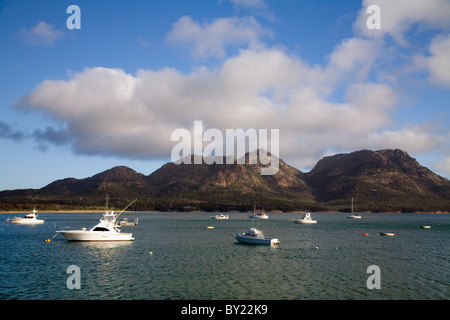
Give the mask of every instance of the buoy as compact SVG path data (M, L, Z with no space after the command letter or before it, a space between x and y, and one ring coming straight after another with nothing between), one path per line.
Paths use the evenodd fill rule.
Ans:
M368 233L364 233L364 236L368 236Z
M153 251L152 253L150 250L149 255L153 255Z
M207 229L214 229L214 226L207 226Z
M51 240L50 239L46 239L45 242L51 242Z

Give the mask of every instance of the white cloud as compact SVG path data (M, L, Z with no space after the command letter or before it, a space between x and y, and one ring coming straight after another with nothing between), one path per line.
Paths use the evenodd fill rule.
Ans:
M61 30L57 29L51 24L41 21L34 26L27 29L23 29L19 30L19 33L29 45L38 46L49 46L53 45L59 39L65 35Z
M409 151L422 151L435 147L440 138L426 128L408 128L388 129L393 123L390 113L395 106L396 94L390 86L368 82L348 84L344 103L334 103L327 101L324 88L328 86L327 70L311 66L277 48L242 50L238 56L226 60L219 69L201 68L189 74L182 74L175 69L141 70L134 76L119 69L99 68L88 68L65 81L44 81L27 96L16 102L18 106L47 112L66 127L64 140L57 143L71 143L76 152L86 154L111 154L124 157L149 159L169 157L174 144L170 140L172 131L178 128L191 128L194 120L203 120L204 128L233 129L241 128L270 129L280 129L280 157L287 161L291 161L301 167L312 166L331 146L337 150L352 150L364 148L404 147ZM54 135L43 134L35 137L55 144ZM44 133L53 133L59 130L47 128Z
M450 83L447 58L450 53L450 37L438 36L429 45L430 56L426 57L420 54L402 55L392 60L389 54L398 54L398 44L406 45L405 35L414 24L424 28L447 26L446 12L437 14L435 22L430 17L440 3L445 9L449 1L431 0L429 8L423 8L421 1L378 1L382 11L382 35L389 34L398 42L389 41L368 34L366 29L359 29L360 36L342 40L334 49L323 66L310 64L278 47L267 48L260 41L271 34L252 17L216 19L202 24L188 16L180 17L165 38L168 43L184 47L194 56L200 58L217 57L224 58L222 63L213 69L201 67L186 75L175 69L139 70L134 76L119 69L101 68L89 68L74 74L66 81L44 81L27 96L17 101L17 106L46 112L59 121L65 133L63 140L54 140L59 129L48 128L35 137L54 144L70 143L76 152L88 154L110 154L132 158L168 158L174 145L170 140L172 131L178 128L191 128L195 120L203 121L204 129L211 128L225 129L252 128L280 129L280 157L301 168L313 166L319 158L331 150L338 152L365 149L402 148L414 154L435 150L449 141L429 124L400 124L393 119L402 88L392 86L398 76L390 70L399 60L403 66L414 61L414 68L429 69L431 81L442 84ZM227 57L228 48L241 49L233 57ZM338 99L331 98L338 89L343 97ZM360 13L355 28L366 16ZM375 83L382 77L391 81Z
M427 60L428 67L430 72L430 81L439 85L450 87L450 35L446 36L437 36L432 42L430 46L430 50L431 56Z
M174 23L172 28L166 37L166 41L172 45L181 46L187 49L193 56L202 58L213 57L223 58L225 56L227 47L239 45L255 46L259 44L259 39L270 34L269 30L265 30L253 17L245 17L241 18L233 17L219 18L214 20L210 23L205 23L201 24L193 19L189 16L184 16Z

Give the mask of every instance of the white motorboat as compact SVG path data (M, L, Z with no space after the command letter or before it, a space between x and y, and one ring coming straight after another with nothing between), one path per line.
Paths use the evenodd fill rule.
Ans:
M265 214L263 209L260 211L262 212L256 213L256 207L254 207L254 211L253 215L249 215L249 218L254 219L267 219L269 218L268 215Z
M265 238L262 231L259 229L251 227L250 230L243 234L233 234L238 243L248 244L265 245L277 245L281 242L276 238Z
M293 219L291 220L295 222L293 223L302 224L316 224L317 222L317 221L312 219L311 216L310 212L306 212L303 218L301 219Z
M120 226L138 226L139 222L138 224L138 218L137 218L133 221L129 221L129 219L128 218L124 218L123 220L119 222Z
M46 221L38 219L36 218L38 217L37 210L34 208L31 213L27 214L23 217L15 217L9 220L14 224L25 224L29 225L42 224Z
M120 214L124 211L133 203L138 199L134 199L127 207L117 214L113 210L105 212L102 216L98 223L94 225L89 229L83 228L80 230L71 230L57 231L60 233L69 241L132 241L136 239L132 237L132 233L121 233L118 224L117 219Z
M380 232L380 235L383 236L395 236L395 232Z
M229 216L224 214L217 214L219 215L211 216L211 219L222 220L228 220L229 218Z
M351 215L347 216L347 218L352 219L361 219L361 216L355 213L354 214L353 207L353 196L352 198L351 211Z

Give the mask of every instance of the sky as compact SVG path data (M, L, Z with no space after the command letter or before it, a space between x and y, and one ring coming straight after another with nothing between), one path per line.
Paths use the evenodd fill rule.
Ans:
M428 168L450 179L450 0L348 0L344 1L278 0L141 0L127 1L2 0L0 5L0 190L13 189L41 188L55 180L68 177L85 178L118 165L124 165L147 175L171 160L171 151L177 142L171 141L171 134L178 128L192 129L194 121L202 121L204 128L231 129L279 129L279 158L306 173L324 156L361 150L402 149ZM79 19L67 7L77 5L80 9ZM69 28L70 24L78 21L80 28ZM372 5L376 5L379 11L366 11Z

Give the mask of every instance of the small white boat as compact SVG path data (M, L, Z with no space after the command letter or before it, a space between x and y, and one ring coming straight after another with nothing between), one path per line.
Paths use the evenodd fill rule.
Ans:
M229 218L229 216L224 214L217 214L219 215L211 216L211 219L222 220L228 220Z
M31 213L27 214L23 217L15 217L9 220L14 224L25 224L29 225L42 224L46 221L38 219L36 218L38 217L37 210L34 208Z
M306 212L303 218L301 219L293 219L291 220L295 222L293 223L302 224L316 224L317 222L317 221L312 219L311 216L310 212Z
M261 230L256 228L251 227L250 230L243 234L233 234L238 243L248 244L265 245L277 245L281 242L276 238L265 238Z
M351 211L351 215L347 216L347 218L352 219L361 219L361 216L355 213L354 214L353 207L353 196L352 198Z
M422 225L424 226L420 226L420 228L426 229L430 229L432 227L428 225Z
M380 235L383 236L395 236L395 232L380 232Z
M132 241L136 239L132 237L132 233L121 233L118 224L117 219L120 214L124 211L133 203L138 199L136 199L131 203L117 215L113 210L105 212L100 219L98 223L94 225L89 229L83 228L81 230L77 230L57 231L60 233L69 241Z
M129 221L129 219L128 218L124 218L123 220L119 222L120 226L138 226L138 218L137 218L133 221Z
M249 215L249 218L254 219L267 219L269 218L268 215L265 214L263 209L260 211L262 212L256 213L256 207L254 207L254 211L253 215Z

